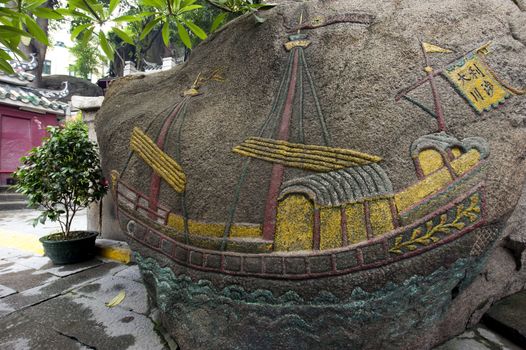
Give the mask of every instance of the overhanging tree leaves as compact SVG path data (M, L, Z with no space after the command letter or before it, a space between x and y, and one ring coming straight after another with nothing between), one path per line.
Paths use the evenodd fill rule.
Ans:
M203 40L207 38L207 32L195 21L200 11L209 11L196 0L141 0L137 3L118 0L97 1L93 0L67 0L67 8L52 9L58 0L0 0L0 44L7 49L0 48L0 70L13 73L9 61L16 57L25 57L20 48L21 42L30 40L41 43L45 48L48 44L47 33L47 21L67 17L79 23L73 30L71 34L72 39L86 45L95 37L108 60L113 61L115 54L123 60L110 36L113 34L129 45L149 46L142 41L157 27L165 45L169 47L173 34L190 50L198 39ZM199 0L203 3L209 3L225 12L217 14L208 32L216 31L228 18L249 12L253 13L258 22L265 20L256 15L256 11L274 6L270 4L261 4L259 0ZM141 22L141 26L133 26L136 22ZM141 28L140 33L135 32L137 28ZM43 61L43 56L39 54L39 59ZM132 13L125 13L133 8Z
M16 58L26 58L25 53L20 48L22 40L29 42L32 38L45 47L49 44L47 36L47 21L50 19L62 19L62 15L58 12L45 6L50 6L48 0L19 0L15 1L11 0L0 0L0 69L12 74L14 72L9 62Z

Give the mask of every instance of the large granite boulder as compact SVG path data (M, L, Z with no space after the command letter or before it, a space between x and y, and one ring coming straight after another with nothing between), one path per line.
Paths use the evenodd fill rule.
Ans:
M525 87L526 13L512 1L377 1L322 0L316 1L283 1L263 14L267 21L257 26L251 16L241 16L194 49L188 62L168 72L116 80L110 88L96 121L104 168L112 183L122 229L127 233L153 303L161 310L163 324L184 349L296 349L300 348L405 349L428 349L474 324L494 301L525 286L524 197L519 201L525 181L526 103L521 87Z

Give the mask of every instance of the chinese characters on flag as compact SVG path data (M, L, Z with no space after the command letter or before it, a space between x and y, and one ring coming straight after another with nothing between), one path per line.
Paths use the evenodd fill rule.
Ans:
M509 91L502 86L492 75L489 68L476 54L473 54L462 58L448 66L445 70L444 74L476 111L480 113L495 107L502 103L511 95Z

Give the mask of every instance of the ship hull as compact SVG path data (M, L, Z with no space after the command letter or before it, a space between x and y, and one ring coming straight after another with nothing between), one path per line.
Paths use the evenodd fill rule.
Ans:
M133 211L128 207L120 206L118 210L119 220L126 235L131 239L163 255L181 265L197 270L227 275L257 277L267 279L286 279L299 280L346 274L376 268L419 255L456 240L484 224L485 204L483 185L479 184L452 201L420 219L410 224L378 237L342 248L319 251L309 251L265 253L244 253L201 248L182 242L184 240L191 244L193 240L204 239L189 236L185 236L149 217Z
M425 337L431 336L427 330L438 327L454 298L477 276L483 264L485 254L498 234L498 229L485 224L486 209L483 183L474 176L468 181L462 179L464 186L459 196L458 183L452 184L436 195L426 199L407 216L405 225L378 237L337 249L288 252L263 252L259 253L216 249L217 240L200 236L185 235L166 224L166 209L151 210L138 195L133 206L116 191L118 216L142 273L150 298L161 311L163 324L177 341L182 349L300 349L345 349L411 348L411 343L420 344ZM446 197L454 198L416 220L410 220L411 216L425 209L427 204Z
M455 296L465 288L480 271L483 265L484 255L470 255L480 236L496 236L496 229L484 227L475 229L453 241L412 258L401 260L376 268L303 280L267 278L216 273L181 264L161 253L134 240L130 242L149 294L157 307L162 311L164 325L178 342L181 349L361 349L398 348L411 349L411 344L429 336L428 330L438 328Z

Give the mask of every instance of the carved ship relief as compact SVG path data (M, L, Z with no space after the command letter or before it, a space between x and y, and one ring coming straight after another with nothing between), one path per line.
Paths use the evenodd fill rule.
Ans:
M479 56L487 52L487 46L470 52L444 69L435 71L429 66L427 53L445 49L423 43L427 77L399 94L396 99L404 98L425 110L437 120L438 132L418 138L411 146L410 153L415 166L416 182L396 192L381 164L381 157L354 150L334 147L303 50L311 44L306 34L293 34L284 46L290 54L286 70L268 116L257 135L250 137L234 148L233 152L244 157L236 189L225 223L206 223L189 218L186 209L185 186L188 179L179 163L180 149L171 156L163 151L170 127L176 128L172 135L178 135L184 122L186 107L205 80L221 80L217 71L208 78L199 77L165 120L155 141L148 136L153 130L134 128L130 145L132 152L153 169L148 193L144 193L126 183L124 172L112 171L113 192L121 225L129 237L189 268L221 274L278 279L307 279L341 275L386 265L421 254L456 240L484 224L486 215L483 177L484 163L489 154L488 144L482 138L471 137L460 140L446 133L446 125L433 79L441 72L478 112L497 106L514 91L502 85ZM240 192L253 158L272 163L272 167L263 223L243 224L233 222ZM323 145L306 143L303 110L305 87L309 89L323 138ZM408 92L428 81L436 104L434 113L406 96ZM158 202L161 179L180 195L182 212L178 213ZM307 174L284 182L284 175L287 168L301 169ZM291 135L291 124L295 119L297 135ZM485 81L493 87L486 90L480 88Z

